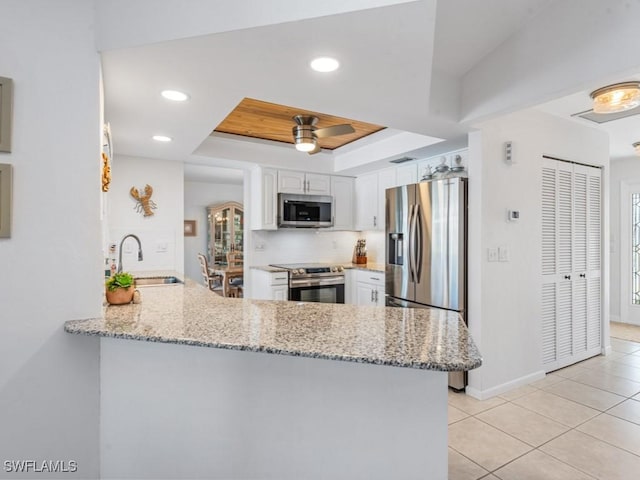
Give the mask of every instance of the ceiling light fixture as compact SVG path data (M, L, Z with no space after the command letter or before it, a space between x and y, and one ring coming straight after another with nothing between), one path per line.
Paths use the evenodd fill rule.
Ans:
M172 140L172 138L168 136L162 135L155 135L151 138L153 138L153 140L160 142L171 142Z
M593 111L596 113L605 114L619 112L631 109L640 105L640 82L634 81L610 85L596 90L591 93L591 97L593 100Z
M310 64L311 68L316 71L325 73L334 71L338 69L340 64L336 59L329 57L320 57L311 61Z
M187 94L176 90L162 90L161 95L165 98L169 100L176 101L186 101L189 97Z
M636 155L640 156L640 141L632 144L633 148L634 147Z

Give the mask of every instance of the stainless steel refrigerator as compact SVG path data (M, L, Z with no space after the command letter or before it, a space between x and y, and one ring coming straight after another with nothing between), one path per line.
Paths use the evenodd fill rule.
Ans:
M386 290L386 305L413 308L433 307L459 312L466 324L466 285L467 273L466 262L467 240L467 178L453 177L386 189ZM449 376L449 386L459 390L467 386L466 372L451 372Z

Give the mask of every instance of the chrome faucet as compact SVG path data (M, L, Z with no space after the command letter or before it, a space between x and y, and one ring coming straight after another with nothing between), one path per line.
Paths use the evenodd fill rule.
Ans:
M119 261L118 266L117 273L122 273L122 258L123 244L126 239L130 237L134 238L137 241L139 250L138 251L138 261L143 261L143 255L141 243L140 239L136 235L132 234L126 234L122 239L120 243L119 250Z

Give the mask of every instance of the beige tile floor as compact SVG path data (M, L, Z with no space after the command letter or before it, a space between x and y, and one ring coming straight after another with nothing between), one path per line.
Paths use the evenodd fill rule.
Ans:
M463 394L449 392L449 480L571 480L575 479L640 480L640 343L612 338L613 355L596 357L547 375L545 379L484 401L479 401Z

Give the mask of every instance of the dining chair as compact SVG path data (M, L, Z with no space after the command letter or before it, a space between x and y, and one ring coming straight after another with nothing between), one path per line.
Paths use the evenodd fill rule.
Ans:
M243 275L238 277L234 277L229 280L229 287L230 296L241 297L243 296ZM229 251L231 252L227 252L226 256L228 268L241 267L243 266L243 260L241 255L234 251Z
M208 263L207 259L205 255L199 253L197 256L200 263L201 269L201 273L203 277L204 283L209 289L220 295L223 294L222 290L222 285L219 276L215 276L211 275L209 270Z

